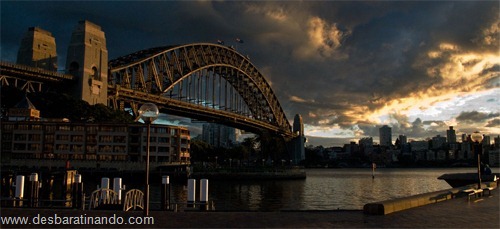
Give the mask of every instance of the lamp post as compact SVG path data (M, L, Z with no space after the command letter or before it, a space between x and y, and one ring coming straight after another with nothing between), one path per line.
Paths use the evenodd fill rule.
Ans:
M139 116L147 125L147 132L146 155L146 176L145 181L144 204L144 215L148 216L149 214L149 175L150 171L149 167L150 147L150 133L151 123L158 117L159 113L158 107L155 104L151 103L145 103L140 107L139 112Z
M479 144L482 142L483 138L482 134L481 134L477 131L472 134L471 135L471 139L474 143L473 144L473 149L475 154L477 154L477 161L478 185L478 189L481 189L481 160L482 146Z

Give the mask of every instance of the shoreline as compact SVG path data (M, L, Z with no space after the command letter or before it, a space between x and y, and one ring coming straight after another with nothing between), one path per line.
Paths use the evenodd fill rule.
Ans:
M64 217L122 217L125 225L109 224L93 225L41 224L9 225L3 223L2 228L65 228L69 226L76 228L117 227L138 228L399 228L403 227L416 228L500 228L500 223L498 219L499 207L499 192L497 188L492 191L491 195L487 195L468 201L466 197L458 197L423 206L406 209L385 215L374 215L366 214L361 210L294 210L265 212L261 211L185 211L181 212L165 211L150 211L149 217L154 220L154 224L131 225L127 224L127 220L140 218L144 216L142 211L134 211L130 212L101 210L85 211L70 209L2 208L2 217L42 217Z

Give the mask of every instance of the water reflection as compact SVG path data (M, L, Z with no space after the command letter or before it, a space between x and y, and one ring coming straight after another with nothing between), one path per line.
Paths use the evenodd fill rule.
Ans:
M379 201L402 197L451 188L445 181L436 178L445 173L474 172L472 168L454 168L452 169L378 169L375 173L375 179L372 179L371 169L321 169L307 170L307 179L303 180L271 181L209 181L209 200L214 201L216 210L237 211L268 211L291 210L309 210L362 209L364 204ZM185 203L187 199L186 182L172 183L172 203ZM159 185L152 185L151 190L151 197L153 202L160 202L160 189ZM496 167L494 173L499 171ZM195 197L199 199L199 194ZM150 206L155 207L155 203Z

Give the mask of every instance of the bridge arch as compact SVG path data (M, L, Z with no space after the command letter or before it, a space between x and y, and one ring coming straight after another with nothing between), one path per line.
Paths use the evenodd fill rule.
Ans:
M153 48L136 52L110 61L109 66L108 88L110 92L108 96L112 106L122 107L125 102L129 104L133 110L137 110L138 104L146 102L154 102L170 111L177 111L181 113L189 113L195 116L202 114L206 117L217 117L239 123L242 127L251 126L280 133L292 137L291 127L279 102L268 82L247 57L243 56L234 49L221 45L206 43L191 44Z

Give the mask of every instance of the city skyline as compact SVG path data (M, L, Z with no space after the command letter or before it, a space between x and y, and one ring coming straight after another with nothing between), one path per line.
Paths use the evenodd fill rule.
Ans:
M305 133L310 144L329 146L370 136L377 140L379 127L389 125L393 133L404 134L410 138L421 139L438 135L445 136L449 126L455 126L458 133L471 133L477 130L485 134L495 136L500 132L499 71L500 61L498 36L499 32L498 3L494 1L476 2L386 2L348 2L209 2L119 2L1 2L1 57L3 61L15 62L21 39L29 27L37 26L52 33L56 39L59 69L63 69L69 38L77 21L85 19L100 25L105 33L110 59L152 47L199 42L212 42L223 41L249 57L270 83L291 123L297 112L303 116ZM167 116L166 120L180 122Z

